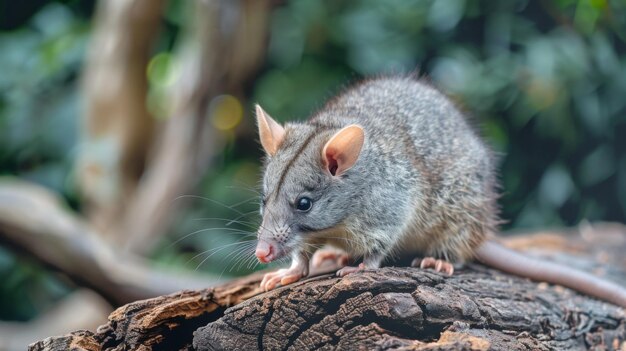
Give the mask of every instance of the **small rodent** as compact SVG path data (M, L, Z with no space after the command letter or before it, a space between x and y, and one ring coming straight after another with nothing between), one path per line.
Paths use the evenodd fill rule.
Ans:
M328 244L343 250L351 257L363 258L359 267L346 266L337 272L340 277L364 268L378 268L383 259L391 255L412 253L427 256L422 260L415 260L413 265L453 274L453 263L476 259L497 269L528 278L562 285L626 308L626 289L616 284L568 267L528 257L505 248L490 240L499 222L496 202L498 193L492 152L468 123L463 115L447 97L429 85L411 77L384 77L364 81L344 91L306 121L280 125L257 105L256 111L260 140L266 154L262 187L262 223L258 232L258 244L255 253L260 262L265 263L290 255L292 259L291 267L266 274L261 284L263 289L271 291L277 284L286 285L308 275L309 257L313 254L314 265L326 257L334 257L336 251L315 251L319 246Z

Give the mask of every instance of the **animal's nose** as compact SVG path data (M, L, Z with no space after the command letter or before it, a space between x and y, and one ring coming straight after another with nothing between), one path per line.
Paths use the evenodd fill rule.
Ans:
M256 248L255 254L258 259L261 263L268 263L272 261L274 257L274 254L275 250L272 244L262 240L259 240L259 241Z

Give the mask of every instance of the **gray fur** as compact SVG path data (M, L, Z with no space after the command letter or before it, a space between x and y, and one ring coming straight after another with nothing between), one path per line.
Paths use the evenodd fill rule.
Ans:
M313 245L328 243L341 247L353 256L372 260L374 267L384 257L399 253L414 252L458 262L472 257L474 250L496 226L495 179L492 153L468 124L462 114L447 97L427 84L412 78L390 77L367 80L347 90L331 101L320 111L303 123L287 123L285 138L274 156L266 157L263 181L264 201L262 226L259 232L259 238L277 243L282 255L292 252L313 252ZM323 169L322 148L337 131L350 124L361 125L365 132L365 142L358 160L345 174L335 178ZM295 212L295 200L304 194L315 200L312 209L305 213Z
M377 268L385 257L398 253L412 253L441 258L454 262L476 258L495 268L534 279L560 284L626 307L626 288L570 268L525 257L485 239L496 229L497 217L494 167L492 154L450 100L430 86L414 79L397 77L368 80L346 91L331 101L319 112L303 123L286 124L284 137L274 156L266 158L263 182L265 204L262 208L263 222L258 234L261 243L273 243L273 260L292 253L292 266L266 275L260 285L265 289L295 281L308 274L308 255L319 245L330 243L343 249L353 257L363 256L363 266L344 268L337 272L341 276L362 268ZM339 176L332 176L324 167L322 153L325 144L340 128L356 123L364 129L365 139L360 155L354 166ZM316 200L310 212L302 213L295 211L295 200L303 194ZM263 246L259 252L260 257L268 257Z

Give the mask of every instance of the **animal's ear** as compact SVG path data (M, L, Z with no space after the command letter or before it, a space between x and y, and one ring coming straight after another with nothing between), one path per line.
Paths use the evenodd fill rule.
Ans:
M322 157L324 165L333 176L338 176L342 174L353 166L359 157L364 141L364 132L362 127L358 125L349 125L340 130L334 135L330 139L325 145L322 152Z
M285 130L280 124L273 119L257 104L256 107L256 118L259 131L260 141L266 153L271 156L275 154L284 138Z

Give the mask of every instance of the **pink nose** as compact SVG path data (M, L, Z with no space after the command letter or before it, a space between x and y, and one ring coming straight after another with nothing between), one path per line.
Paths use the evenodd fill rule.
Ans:
M273 254L275 250L271 244L261 240L259 240L259 241L256 248L255 254L258 259L261 263L268 263L272 261L273 259L274 254Z

